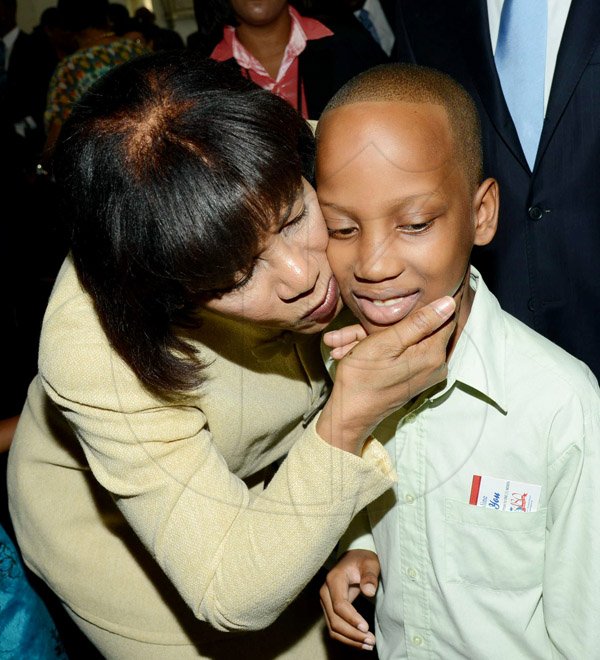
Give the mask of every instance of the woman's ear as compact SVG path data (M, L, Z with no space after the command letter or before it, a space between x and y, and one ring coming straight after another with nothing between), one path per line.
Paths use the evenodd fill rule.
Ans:
M489 244L493 238L497 229L499 206L499 187L497 181L492 178L487 178L480 184L475 193L473 199L473 209L475 220L475 231L474 244L480 246Z

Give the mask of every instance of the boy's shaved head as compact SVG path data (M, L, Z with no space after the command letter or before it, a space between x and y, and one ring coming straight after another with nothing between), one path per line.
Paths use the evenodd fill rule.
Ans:
M409 64L384 64L365 71L347 82L334 96L327 105L322 116L337 108L350 104L367 102L396 101L412 103L430 103L442 106L446 112L454 141L458 161L463 163L468 180L474 189L482 181L483 173L480 123L475 105L472 99L463 87L449 76L431 68ZM319 136L319 127L317 127L317 140Z

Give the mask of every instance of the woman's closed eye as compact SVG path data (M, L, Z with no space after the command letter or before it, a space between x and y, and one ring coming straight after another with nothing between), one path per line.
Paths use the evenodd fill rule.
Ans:
M282 226L280 231L285 234L293 232L294 229L298 227L307 216L308 214L308 209L304 205L300 212L289 220Z
M250 283L256 270L257 260L255 260L251 265L249 269L240 274L240 277L229 290L230 292L236 291L240 291Z

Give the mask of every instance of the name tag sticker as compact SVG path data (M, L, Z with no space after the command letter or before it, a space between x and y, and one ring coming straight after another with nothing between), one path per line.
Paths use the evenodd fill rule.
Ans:
M469 504L482 507L491 508L502 511L537 512L541 493L541 485L531 484L487 476L473 475Z

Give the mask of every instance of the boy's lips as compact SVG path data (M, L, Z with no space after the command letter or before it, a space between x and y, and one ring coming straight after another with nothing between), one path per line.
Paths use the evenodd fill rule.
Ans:
M364 318L369 322L375 325L390 325L399 321L410 313L415 306L420 296L420 290L399 293L395 292L388 294L376 294L366 295L362 293L354 292L353 297Z

